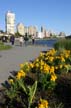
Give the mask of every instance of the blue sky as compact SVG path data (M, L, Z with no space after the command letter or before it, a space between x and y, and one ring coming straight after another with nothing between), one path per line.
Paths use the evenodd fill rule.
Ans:
M21 22L26 26L34 25L38 27L38 30L40 30L40 27L43 26L48 30L51 30L57 32L57 33L61 31L65 32L67 34L71 34L71 0L0 0L0 29L4 30L5 32L5 13L9 10L15 13L16 20L15 21L15 25L16 25Z

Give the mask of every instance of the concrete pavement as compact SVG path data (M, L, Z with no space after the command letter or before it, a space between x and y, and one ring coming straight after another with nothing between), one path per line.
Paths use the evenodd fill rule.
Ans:
M15 45L14 45L12 49L4 51L0 51L0 87L2 82L3 84L4 81L8 79L9 75L11 75L10 71L11 73L13 71L17 71L21 68L19 66L20 64L28 61L36 58L36 56L37 58L40 52L41 51L45 51L49 49L47 46L39 46L31 45L19 47L21 46L17 45L19 46Z

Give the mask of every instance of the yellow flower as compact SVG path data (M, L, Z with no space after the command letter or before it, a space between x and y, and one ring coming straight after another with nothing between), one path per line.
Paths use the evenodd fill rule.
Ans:
M48 101L44 99L40 99L40 101L38 105L38 108L48 108Z
M45 63L43 67L43 71L44 73L48 73L50 68L50 66Z
M29 65L32 69L34 67L33 63L30 63Z
M40 65L44 65L44 61L42 59L40 62Z
M28 62L23 63L26 65L28 65Z
M69 56L69 54L65 54L65 57L68 58Z
M58 69L58 66L55 66L55 69Z
M44 53L43 54L41 51L40 56L43 57Z
M60 59L60 57L58 56L56 56L55 59Z
M34 65L38 68L39 67L39 63L37 63Z
M50 73L54 73L54 66L51 66L50 69Z
M49 61L52 62L53 62L54 58L55 57L49 57Z
M41 72L43 69L43 67L41 65L40 68Z
M48 57L46 57L45 60L48 60Z
M22 70L21 70L17 73L16 78L19 79L22 77L25 77L26 75L24 71Z
M24 64L20 64L20 68L23 68Z
M57 78L58 77L54 74L52 75L51 76L51 81L55 81Z
M14 81L13 80L13 79L10 79L8 80L11 85Z
M39 59L38 58L34 61L39 62Z
M52 55L52 56L56 53L55 49L53 49L49 51L48 54L48 55Z
M63 64L59 65L59 68L62 69L63 65L61 65Z
M20 73L23 73L24 71L22 69L18 72Z
M38 108L45 108L43 104L38 104Z
M60 57L62 58L60 58L62 62L65 62L65 60L63 56Z
M64 67L67 68L70 66L65 64Z

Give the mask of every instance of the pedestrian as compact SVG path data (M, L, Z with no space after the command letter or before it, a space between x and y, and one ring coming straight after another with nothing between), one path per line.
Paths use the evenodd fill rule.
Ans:
M20 44L20 46L23 46L24 42L24 40L23 36L20 36L19 40Z
M35 37L33 33L32 40L32 44L36 43L35 42Z
M2 36L1 38L2 42L7 42L8 38L7 36Z
M29 40L27 32L24 37L25 45L25 46L28 45L28 40Z
M11 35L10 40L11 44L14 45L15 39L14 35Z

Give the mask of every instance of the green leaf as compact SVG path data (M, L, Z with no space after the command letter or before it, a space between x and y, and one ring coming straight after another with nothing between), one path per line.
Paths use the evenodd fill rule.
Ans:
M27 88L24 83L22 79L18 80L17 79L19 86L19 88L20 86L27 95Z
M35 83L31 86L33 87L29 86L28 85L29 92L28 96L29 94L28 102L29 100L29 107L30 105L31 104L36 91L37 87L37 81L35 81Z

